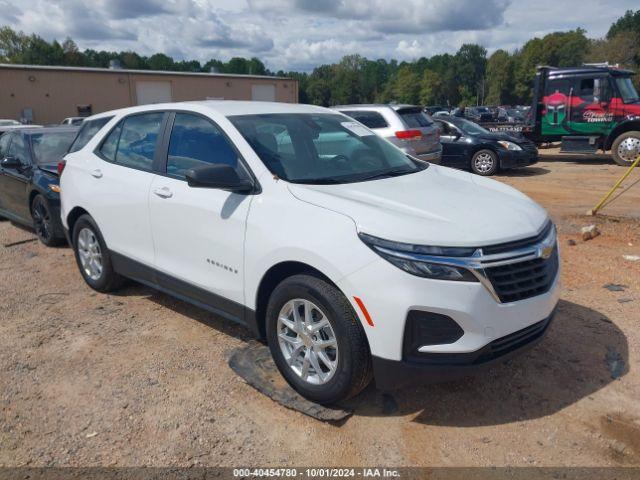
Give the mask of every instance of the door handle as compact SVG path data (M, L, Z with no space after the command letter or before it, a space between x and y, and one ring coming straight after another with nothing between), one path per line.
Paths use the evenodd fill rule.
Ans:
M100 169L96 169L91 172L91 175L96 178L101 178L103 175Z
M171 198L173 194L169 188L167 187L163 187L161 188L157 188L153 190L154 194L161 198Z

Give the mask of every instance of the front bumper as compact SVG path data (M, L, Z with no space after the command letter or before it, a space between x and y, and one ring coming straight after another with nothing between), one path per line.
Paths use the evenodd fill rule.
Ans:
M372 361L376 385L379 389L389 391L411 385L449 381L459 379L525 352L540 342L547 332L555 314L555 309L548 317L528 327L493 341L477 351L467 353L445 354L426 354L422 359L409 361L404 360L398 361L373 356Z
M499 152L500 166L505 169L524 167L538 163L539 157L537 153L525 150L519 151L503 150Z

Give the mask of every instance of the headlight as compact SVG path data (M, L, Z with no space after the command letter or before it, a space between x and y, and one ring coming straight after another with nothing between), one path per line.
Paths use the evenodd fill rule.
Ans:
M522 149L520 146L515 143L508 141L498 141L499 144L503 147L508 150L515 151L521 151Z
M385 240L361 233L358 237L375 252L390 263L410 274L422 277L434 279L455 281L478 282L477 277L466 268L445 264L458 257L469 257L475 252L476 248L456 247L441 247L414 245ZM442 257L443 263L438 263L438 257Z

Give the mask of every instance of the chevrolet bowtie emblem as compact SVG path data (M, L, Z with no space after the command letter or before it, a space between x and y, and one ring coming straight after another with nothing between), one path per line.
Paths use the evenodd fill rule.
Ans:
M548 259L551 255L553 251L553 246L545 246L541 249L540 254L540 256L544 259Z

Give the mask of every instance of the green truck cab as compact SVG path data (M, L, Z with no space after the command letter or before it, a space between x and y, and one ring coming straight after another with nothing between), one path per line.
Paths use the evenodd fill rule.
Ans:
M585 66L567 68L539 67L535 79L530 124L526 135L537 143L562 141L561 151L569 153L594 153L599 149L606 151L610 150L616 163L629 166L640 154L640 100L632 81L633 72L608 66Z

